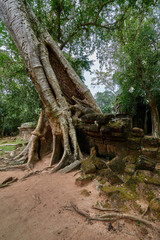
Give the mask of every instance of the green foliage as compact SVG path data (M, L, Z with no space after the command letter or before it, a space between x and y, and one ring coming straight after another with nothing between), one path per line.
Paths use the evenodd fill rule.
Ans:
M1 151L0 152L0 156L3 156L4 155L6 151L12 151L16 149L18 147L14 146L5 146L5 145L6 144L20 144L20 142L23 146L22 147L26 146L25 145L25 142L21 139L17 138L16 140L8 139L10 138L5 139L5 143L6 142L5 144L4 142L4 138L0 139L0 145L4 145L4 146L2 146L0 147Z
M160 75L159 58L160 60L159 28L160 24L159 19L159 7L149 7L150 11L146 8L143 1L143 9L137 8L136 12L135 9L130 9L129 13L130 13L129 17L124 20L124 24L112 34L112 39L106 48L102 49L103 54L103 58L101 62L101 69L104 65L106 71L97 71L96 73L95 83L105 85L106 89L110 90L114 93L114 89L118 89L117 84L119 85L119 92L116 101L122 109L122 111L130 110L133 115L136 114L136 110L137 102L141 99L145 104L149 104L151 97L155 99L157 103L160 95Z
M86 71L90 71L90 68L92 64L93 66L93 61L90 61L87 56L71 57L71 55L66 53L64 53L64 55L66 58L70 63L73 68L82 81L85 81L85 79L83 75L83 72Z
M113 95L113 93L109 91L105 90L107 91L105 91L101 93L102 92L97 92L96 96L95 94L95 98L97 102L97 103L101 109L102 112L105 113L109 113L113 112L114 102L115 104L115 95Z
M0 50L1 53L0 58L0 97L1 95L0 102L0 134L2 134L3 125L5 124L4 135L17 133L17 128L24 122L33 121L37 121L40 109L40 105L38 96L31 81L26 75L24 66L23 61L18 54L14 53L14 54L7 50Z
M111 34L113 30L120 27L123 22L124 18L128 17L128 9L133 7L133 11L136 11L143 6L148 6L143 2L147 1L149 3L147 0L143 1L132 1L134 0L123 1L115 0L111 1L105 0L101 1L93 0L85 0L81 1L77 0L31 0L27 1L30 4L36 15L41 22L47 29L53 38L59 45L61 49L65 49L65 52L69 52L71 56L76 55L81 56L91 54L95 49L99 50L100 46L105 46L110 38ZM154 2L151 0L150 4Z
M155 98L159 95L160 91L160 67L159 62L160 56L159 31L155 30L155 25L149 20L144 19L143 23L138 31L133 27L132 31L125 31L125 38L123 38L125 44L120 47L118 55L119 61L119 69L115 72L114 77L118 82L121 88L121 93L120 98L123 104L124 108L128 108L140 97L146 101L150 102L151 97Z

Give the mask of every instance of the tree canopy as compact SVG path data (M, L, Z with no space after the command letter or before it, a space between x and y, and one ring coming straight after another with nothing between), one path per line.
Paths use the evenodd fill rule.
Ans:
M159 10L158 6L150 9L150 12L146 12L144 11L142 15L135 16L131 14L129 19L125 19L124 24L122 28L117 30L113 36L112 40L108 46L107 50L107 56L106 53L104 59L106 70L105 72L97 72L96 82L100 84L103 83L106 87L106 89L113 89L114 91L115 84L119 84L119 89L118 98L121 103L121 106L125 111L130 109L130 114L135 114L135 110L137 109L137 102L140 98L143 99L144 103L149 105L151 109L152 115L152 122L154 122L153 115L157 115L155 122L159 123L159 116L158 109L153 113L153 109L157 108L157 101L160 91L160 72L159 68L160 60L160 52L159 37L160 39L159 30ZM158 129L153 131L154 134L159 131ZM154 126L151 127L154 129Z

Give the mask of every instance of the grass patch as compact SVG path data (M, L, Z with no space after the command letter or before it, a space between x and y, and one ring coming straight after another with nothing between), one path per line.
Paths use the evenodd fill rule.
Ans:
M5 152L10 152L16 149L16 146L4 146L7 144L20 144L24 145L20 148L24 148L24 147L26 143L26 141L25 141L20 138L14 138L16 139L11 138L7 137L9 138L1 138L0 141L0 145L2 145L0 148L1 152L0 150L0 155L1 157L6 154L8 154Z
M6 138L1 138L0 141L0 145L7 144L16 144L20 143L24 144L26 142L20 138L16 138L14 141L14 139Z

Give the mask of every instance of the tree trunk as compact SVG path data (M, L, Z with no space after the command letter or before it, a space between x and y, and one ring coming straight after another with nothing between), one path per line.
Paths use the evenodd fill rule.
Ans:
M36 129L32 136L32 137L27 148L29 153L28 156L28 164L33 165L39 158L40 146L40 142L44 134L43 130L46 123L48 121L52 132L53 140L53 149L51 165L59 160L59 162L55 169L57 170L78 159L82 159L82 154L78 142L75 124L73 120L73 115L75 116L77 111L77 107L82 109L81 116L86 112L83 110L88 108L94 112L100 113L100 110L90 92L82 82L71 67L54 41L46 30L41 26L29 5L24 5L23 0L0 0L0 16L11 35L25 62L26 68L29 75L33 82L43 104L43 109Z
M5 115L6 114L2 113L2 127L1 136L3 137L4 136L5 124Z
M145 114L144 119L144 130L145 136L148 132L148 124L147 126L148 122L148 112L149 110L146 104Z
M151 107L151 112L152 128L152 135L155 137L159 137L160 135L160 124L159 113L155 99L151 96L149 101L150 109Z

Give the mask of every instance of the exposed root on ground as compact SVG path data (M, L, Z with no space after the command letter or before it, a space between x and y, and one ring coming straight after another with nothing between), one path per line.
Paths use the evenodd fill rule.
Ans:
M20 152L16 157L15 156L13 160L19 163L26 163L28 159L28 154L30 146L32 141L32 137L31 137L27 145L23 150L24 151Z
M19 179L15 177L8 177L10 178L6 178L0 185L0 188L3 188L8 186L12 183L17 181Z
M71 202L71 205L76 212L81 215L87 218L88 221L96 220L97 221L111 221L119 219L126 219L134 221L141 223L145 225L153 230L154 230L160 233L160 229L158 228L151 222L141 218L141 217L136 216L128 214L118 213L108 213L101 215L90 216L90 215L78 209L78 208L75 204Z
M89 220L90 220L90 215L78 209L78 208L72 201L71 203L70 201L71 205L76 212L85 217Z
M28 170L28 165L26 164L22 164L24 165L12 165L0 168L0 171L4 171L15 170L19 169L23 171L26 170Z
M75 176L80 173L82 173L82 170L77 171L74 175Z
M66 166L64 165L67 159L69 158L65 152L64 153L59 163L55 166L53 168L50 173L54 173L61 169L62 168Z
M118 212L122 212L116 209L107 208L103 208L95 206L92 206L93 209L96 209L102 211L107 211Z
M4 144L0 145L0 147L2 147L6 146L4 147L8 146L12 146L16 147L17 146L18 147L23 145L20 143L16 143L18 144Z
M81 162L82 161L77 160L75 161L69 165L65 167L58 171L62 173L67 173L71 172L71 171L76 169L80 166Z
M20 180L23 181L32 176L34 176L39 174L44 170L40 171L31 172L23 176Z

